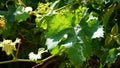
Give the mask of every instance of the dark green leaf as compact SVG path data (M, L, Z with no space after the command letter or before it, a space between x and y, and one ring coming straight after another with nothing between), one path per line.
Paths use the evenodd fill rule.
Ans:
M68 56L69 57L71 61L75 66L80 65L80 62L81 64L84 60L85 62L87 57L88 58L91 54L91 47L92 46L79 43L77 43L70 48L68 48L66 52L67 52Z
M54 34L48 37L46 43L46 44L49 50L50 49L51 49L57 46L58 44L63 45L66 47L69 47L76 43L77 39L77 37L76 37L74 29L70 28L72 29L67 29L60 32L58 34ZM64 36L67 35L67 37Z
M115 61L117 57L117 53L115 48L113 48L109 50L109 55L107 56L106 63L110 63L110 64L115 62Z
M116 5L112 4L114 5L111 5L111 7L107 9L107 10L103 16L103 19L102 17L104 27L106 28L107 24L108 24L109 20L110 17L113 12Z
M20 22L28 20L26 19L29 18L29 14L25 12L24 13L16 15L15 18L16 20Z
M16 10L15 14L14 12L15 17L15 21L16 20L19 22L26 21L28 17L29 18L30 17L29 13L25 11L25 8L21 6L19 6Z

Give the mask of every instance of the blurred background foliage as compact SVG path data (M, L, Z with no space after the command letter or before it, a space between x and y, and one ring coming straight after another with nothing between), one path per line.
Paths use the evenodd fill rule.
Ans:
M76 24L80 24L82 26L83 30L79 34L78 36L82 37L85 44L77 44L73 47L67 50L66 49L66 53L64 53L60 56L55 57L52 59L47 61L47 62L52 61L54 61L45 67L48 68L97 68L119 68L120 64L120 58L119 54L120 50L119 46L120 44L120 26L119 28L120 22L119 23L120 17L120 13L119 15L120 9L120 1L118 0L61 0L57 3L53 9L59 14L63 14L65 16L59 15L55 15L51 13L51 15L47 15L51 10L50 6L57 0L0 0L0 42L4 39L10 39L15 40L16 38L17 37L21 39L22 41L18 57L20 58L24 58L28 59L28 56L29 52L33 52L37 53L38 48L43 47L47 49L46 42L46 34L48 38L52 38L56 39L51 33L52 33L56 32L55 36L63 36L63 35L66 31L69 36L70 34L70 38L63 42L58 42L59 44L57 45L64 44L70 41L75 42L79 40L76 40L76 36L73 37L74 33L74 29L73 31L71 27L75 27ZM17 63L0 64L0 68L22 68L30 68L35 65L35 63L17 62ZM88 41L92 34L95 30L96 26L98 26L99 25L103 25L104 29L104 38L97 38L90 40L90 43L88 43ZM14 14L18 11L20 11L23 9L17 10L17 9L22 6L22 7L26 7L28 6L32 7L34 12L30 14L27 15L27 13L18 15L18 16ZM5 52L2 52L2 49L0 49L0 61L3 61L12 59L12 57L5 54ZM89 22L90 24L83 23L88 20L88 19L91 13L94 17L98 17L98 20L94 19ZM62 23L61 20L63 20L68 23L66 25L64 29L63 27L65 26L61 26L61 24L55 24L54 21L59 21L57 22ZM76 52L77 47L78 48L81 49L85 55L85 59L84 61L84 57L78 56L76 55L78 54L82 54L81 51ZM51 54L49 53L45 54L43 54L43 58L47 57ZM81 57L79 60L81 61L75 61L78 60L73 58L78 58ZM43 64L40 68L44 68L45 64ZM87 41L85 41L84 41L86 37L85 35L87 35ZM75 64L79 64L79 67L75 66ZM69 21L74 22L71 24L69 24ZM87 12L83 11L83 10L87 9ZM60 26L60 29L55 26ZM73 53L75 52L74 56L73 57L72 51ZM78 46L76 45L81 45L84 47ZM88 49L89 50L84 50L84 48ZM80 18L82 20L79 22ZM58 38L57 39L61 40L62 39ZM46 21L48 22L46 25ZM90 47L89 44L92 45ZM52 24L48 24L51 23L52 21ZM44 17L44 19L41 18ZM89 45L87 46L85 46L85 45ZM91 51L91 53L88 52ZM54 30L57 29L59 30ZM90 54L85 54L88 53Z

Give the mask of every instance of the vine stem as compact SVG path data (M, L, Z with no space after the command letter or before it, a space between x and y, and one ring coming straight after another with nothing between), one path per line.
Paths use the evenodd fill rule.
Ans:
M78 3L79 3L79 1L77 2L71 3L62 7L55 10L54 11L56 12L66 8L74 5Z
M21 42L21 38L20 41L19 41L17 50L16 55L16 59L18 56L19 50Z
M23 5L25 8L26 6L23 2L22 0L18 0L19 4Z
M50 56L42 60L32 61L28 59L19 59L15 58L15 60L13 57L13 60L3 61L0 62L0 64L10 63L15 62L30 62L39 63L31 68L35 68L41 65L48 60L49 60L63 52L64 52L64 50L66 49L62 48L58 51L60 52L57 52L57 53ZM20 43L17 45L20 46ZM49 64L48 62L47 66ZM16 54L17 56L17 53Z
M31 68L35 68L41 65L48 60L49 60L58 55L61 53L62 53L66 50L63 48L62 47L59 51L58 53L57 51L57 53L50 56L42 60L38 60L37 63L39 63Z
M52 55L42 60L42 64L43 63L48 60L58 55L63 52L64 52L65 49L60 49L60 51L55 54ZM41 60L39 61L40 60L37 61L38 63L41 62Z
M16 59L18 58L11 60L5 61L1 61L0 64L10 63L15 62L32 62L39 63L39 65L43 64L44 62L56 56L57 55L59 54L54 54L56 55L52 55L42 60L32 61L28 59ZM41 61L42 61L42 62L41 63Z
M52 55L42 60L44 62L58 55L59 54L56 54Z
M26 59L12 59L14 60L2 61L1 60L0 64L2 64L14 62L35 62L37 61L33 61Z

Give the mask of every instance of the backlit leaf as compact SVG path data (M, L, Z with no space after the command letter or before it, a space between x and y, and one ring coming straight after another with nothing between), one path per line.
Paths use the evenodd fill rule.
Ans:
M61 31L68 28L72 28L72 25L73 21L72 23L73 14L69 14L61 15L63 14L59 14L55 15L48 17L47 21L48 25L48 29L47 36L48 36L52 34L56 34Z
M47 39L46 42L46 46L47 44L48 49L51 49L55 47L56 45L57 47L57 45L63 38L65 34L68 34L68 36L71 35L71 34L73 35L69 37L69 38L73 36L74 38L74 34L71 33L74 33L74 31L72 28L71 30L73 22L72 21L73 15L71 14L66 14L64 15L58 14L56 15L55 15L48 17L46 21L48 25L48 31L46 35ZM70 38L69 40L71 40Z
M51 52L51 54L55 54L59 52L59 46L57 46L53 48Z

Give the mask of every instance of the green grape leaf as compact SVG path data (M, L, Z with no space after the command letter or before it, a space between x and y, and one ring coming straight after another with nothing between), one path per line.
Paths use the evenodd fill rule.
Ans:
M75 34L75 32L73 28L69 28L71 29L67 29L62 31L57 34L54 34L47 38L46 43L47 47L49 50L54 48L55 47L59 44L60 44L66 47L71 47L75 42L76 44L77 38Z
M72 28L70 29L68 29L63 31L64 35L62 41L61 42L62 46L66 47L64 48L69 48L73 45L76 44L77 40L77 36L74 29Z
M66 52L67 53L69 58L74 65L76 66L80 64L81 62L86 61L86 57L87 59L91 54L91 47L89 45L85 45L80 43L76 43L76 44L72 46L72 47L67 49Z
M85 56L88 57L91 55L92 49L91 44L90 46L91 41L89 37L88 37L84 31L85 30L81 30L78 35L78 40L81 42L79 42L83 47L84 49L85 47L84 52ZM87 50L88 50L88 51L87 52Z
M85 17L84 15L80 22L80 26L79 26L85 34L86 35L90 38L93 39L93 38L97 38L104 37L104 35L103 26L101 25L99 25L98 16L96 13L92 12L89 14L86 13Z
M101 25L99 25L98 16L97 18L98 15L97 14L92 12L92 14L91 12L87 21L87 25L89 26L83 29L86 30L86 33L89 32L87 35L93 39L93 38L97 38L104 37L104 35L103 26Z
M77 38L77 41L74 41L74 45L73 43L72 46L68 48L67 48L66 52L68 55L68 56L73 64L76 66L80 66L78 65L84 61L86 61L86 58L90 57L92 53L92 48L90 44L90 40L89 39L91 38L87 37L87 36L85 32L85 30L83 30L78 24L75 28L75 34L74 35L78 36L74 38Z
M32 7L31 9L27 7L25 8L21 6L19 6L16 10L15 14L14 12L15 17L15 21L16 20L19 22L26 21L28 17L29 19L30 15L28 11L32 11Z
M34 54L33 52L30 52L29 55L28 55L30 60L35 61L42 58L42 53L44 53L48 51L44 49L46 48L39 48L38 50L38 54Z
M96 36L95 32L98 31L97 34L98 35L99 29L100 31L104 31L103 30L103 27L100 25L99 24L97 17L96 18L95 13L90 13L92 14L86 14L81 20L79 25L76 25L76 27L74 27L75 30L75 34L73 34L77 36L77 43L75 40L76 44L74 44L69 48L67 48L67 52L65 53L67 53L69 58L70 58L71 61L75 66L80 64L81 62L86 61L87 58L91 56L92 52L92 46L90 45L91 41L92 38L96 38L103 37L104 33L103 35L103 32L102 33L102 35Z
M50 50L57 46L60 41L62 40L63 34L53 34L55 35L48 38L47 39L46 41L47 49Z
M17 38L13 43L12 40L4 40L4 41L0 43L0 47L2 47L2 51L5 51L7 55L13 54L13 51L17 49L16 48L15 45L20 42L20 39Z
M72 20L73 16L72 14L68 14L62 15L58 14L56 15L55 15L48 17L46 21L48 24L48 31L46 35L47 39L46 42L46 46L47 44L48 49L51 49L55 47L55 45L56 47L58 43L61 42L62 38L63 40L64 35L69 34L67 35L71 35L72 34L71 38L73 36L74 38L74 34L71 33L74 33L74 29L72 29L72 24L73 24Z
M50 35L56 34L61 31L68 28L72 28L73 21L72 23L73 14L64 14L66 15L56 14L58 15L54 15L47 18L48 28L47 36L52 36Z

